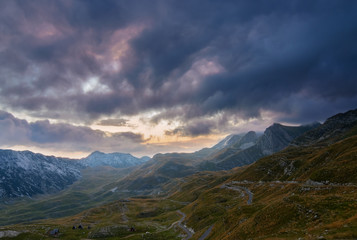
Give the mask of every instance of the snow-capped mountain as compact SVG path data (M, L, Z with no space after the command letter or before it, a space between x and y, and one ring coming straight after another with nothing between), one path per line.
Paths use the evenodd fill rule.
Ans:
M0 150L0 199L28 196L32 196L36 194L53 193L63 189L64 188L79 179L81 175L80 170L82 167L77 161L38 154L28 151Z
M137 158L131 155L132 154L122 153L105 153L97 151L91 153L88 157L81 159L80 162L83 165L87 167L108 166L114 167L117 168L123 168L135 166L143 163L149 160L151 158L147 157Z

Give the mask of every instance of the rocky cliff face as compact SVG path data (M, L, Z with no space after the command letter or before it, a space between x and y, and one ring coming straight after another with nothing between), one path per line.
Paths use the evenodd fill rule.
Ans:
M135 166L143 163L150 159L150 158L146 157L138 158L135 157L130 154L122 153L108 153L108 154L97 151L91 154L87 157L80 160L80 163L87 167L109 166L117 168L125 168Z
M297 126L286 126L276 123L266 129L264 133L260 138L257 144L262 151L264 155L269 155L273 153L277 152L283 149L289 145L294 139L298 137L304 133L321 125L322 124L316 123L307 125Z
M26 196L30 197L36 194L53 193L63 189L80 178L80 169L83 167L75 161L51 156L46 156L28 151L24 151L0 150L0 199L5 199Z

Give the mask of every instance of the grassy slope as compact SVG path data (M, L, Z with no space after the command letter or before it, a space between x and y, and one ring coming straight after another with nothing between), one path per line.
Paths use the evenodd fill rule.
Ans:
M357 237L357 190L357 136L353 136L329 146L320 147L312 146L307 148L297 147L291 147L277 154L262 159L243 170L234 174L226 182L238 181L234 185L248 187L254 194L253 205L246 205L247 196L242 197L240 192L216 187L200 194L197 200L186 207L183 211L189 214L188 225L193 227L197 232L195 238L199 237L209 226L215 223L210 239L246 239L250 238L269 239L294 239L301 237L308 239L316 239L323 236L327 239L342 238L352 239ZM306 180L323 181L330 183L322 185Z
M9 204L0 204L0 225L9 224L19 222L24 222L37 219L60 217L76 214L86 209L106 203L125 196L123 193L111 192L108 184L121 178L128 174L128 170L110 168L106 167L93 169L89 168L82 171L82 179L76 182L68 188L54 195L39 195L32 199L24 199L15 201Z

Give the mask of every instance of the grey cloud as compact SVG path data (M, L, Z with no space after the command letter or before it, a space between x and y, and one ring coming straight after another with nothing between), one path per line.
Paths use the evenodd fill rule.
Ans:
M114 114L134 115L143 111L156 110L163 112L152 121L157 123L161 118L189 120L210 116L222 111L238 113L241 118L259 117L261 110L273 111L285 115L285 119L293 122L310 120L313 116L322 120L329 112L344 111L357 105L357 48L355 43L357 39L357 3L349 1L260 1L252 3L245 1L135 1L128 2L104 1L47 1L38 0L34 1L1 1L0 6L0 27L4 36L0 41L0 102L10 109L23 110L46 117L52 117L55 110L57 118L90 121ZM142 31L129 41L127 52L121 58L121 71L113 73L107 69L106 54L111 51L115 31L140 24L144 26ZM224 71L198 76L196 88L191 86L192 80L182 81L197 61L205 59L211 60L220 65ZM89 78L97 75L100 83L108 88L107 92L83 92L81 86ZM211 127L187 130L181 129L182 134L196 135L209 133ZM326 109L326 111L312 111L311 102L316 109ZM302 95L305 101L291 101Z

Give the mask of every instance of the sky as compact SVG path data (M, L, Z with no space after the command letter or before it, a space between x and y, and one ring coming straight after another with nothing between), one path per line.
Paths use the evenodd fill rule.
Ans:
M211 146L228 134L246 132L250 130L261 132L274 122L295 125L324 120L328 117L357 107L357 1L303 0L259 1L160 0L141 1L95 0L2 0L0 4L0 147L18 150L29 150L51 155L80 158L94 151L131 153L136 156L151 155L160 152L188 152Z

